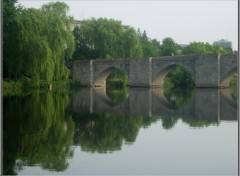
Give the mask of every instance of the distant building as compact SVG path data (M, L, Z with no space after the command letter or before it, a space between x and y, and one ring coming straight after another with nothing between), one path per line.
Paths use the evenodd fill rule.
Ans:
M122 25L124 31L125 31L130 28L132 28L130 26L126 25Z
M232 48L232 42L224 39L221 39L221 40L213 42L214 45L217 45L223 48L230 48L228 47Z
M183 48L187 47L189 44L178 44L179 48L178 46L178 53L182 53Z
M182 48L183 48L189 45L190 44L177 44Z
M74 20L74 23L71 27L71 28L73 31L76 26L80 27L80 25L85 21L83 20Z

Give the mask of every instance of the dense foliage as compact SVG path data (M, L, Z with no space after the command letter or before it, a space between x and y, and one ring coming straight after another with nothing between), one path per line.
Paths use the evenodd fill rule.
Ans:
M233 52L232 48L223 48L217 45L212 45L208 43L198 42L193 42L191 43L182 49L182 54L186 55L189 54L232 54Z
M166 87L162 90L164 91L164 95L169 102L171 106L172 109L180 109L184 107L190 103L193 99L195 95L195 89L191 88L172 87L171 87Z
M134 29L130 27L122 25L120 21L118 21L111 19L110 20L103 18L96 19L92 18L93 19L83 21L80 27L75 27L73 32L75 37L76 50L73 56L74 59L112 59L117 58L138 57L142 57L142 50L139 39Z
M139 28L137 33L133 27L127 26L122 25L120 21L109 19L101 18L97 19L93 18L88 20L82 21L80 27L76 26L73 31L75 39L76 50L73 56L74 59L105 59L134 58L138 58L155 56L159 56L160 43L155 39L151 39L147 37L146 30L142 34Z
M142 34L139 28L137 32L141 42L141 46L143 51L143 57L150 57L159 56L160 48L160 42L155 39L152 39L148 38L147 34L145 30L144 31Z
M74 50L74 38L70 27L73 22L73 18L67 15L68 7L66 4L61 2L51 3L44 5L39 9L30 8L26 9L19 7L15 7L15 1L4 0L3 7L3 14L4 18L3 29L4 33L3 34L3 77L5 78L16 80L26 80L38 85L39 81L43 80L50 84L54 81L60 81L68 79L69 71L65 65L65 59L71 58Z
M108 87L110 88L114 88L121 89L128 86L129 85L129 81L127 76L123 71L119 69L116 69L107 77L106 81L107 89Z
M162 44L160 48L160 55L163 56L168 56L177 55L178 51L178 46L174 40L172 38L168 37L166 38L164 38L162 42Z
M179 66L176 66L176 68L174 70L167 74L166 78L164 80L164 86L177 87L194 87L195 85L194 79L192 75L188 71L183 68Z

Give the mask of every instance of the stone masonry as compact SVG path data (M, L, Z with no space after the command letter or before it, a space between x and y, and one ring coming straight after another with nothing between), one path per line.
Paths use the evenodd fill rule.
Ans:
M129 79L130 87L162 87L164 78L167 74L177 66L181 66L182 67L191 73L195 81L196 87L215 88L228 87L232 75L237 72L237 61L238 59L237 54L223 55L212 54L210 55L198 55L176 56L153 57L151 58L139 58L119 60L85 60L67 61L66 64L70 70L72 78L81 82L83 85L91 87L105 87L106 83L106 79L111 72L115 69L120 69L125 72Z

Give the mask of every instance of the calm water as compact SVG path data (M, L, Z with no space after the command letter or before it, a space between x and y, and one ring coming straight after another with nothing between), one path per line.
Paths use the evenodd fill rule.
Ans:
M152 89L106 90L102 88L96 89L84 89L70 94L62 91L54 92L34 92L24 95L3 97L3 168L4 174L32 175L49 175L53 174L63 175L98 174L105 175L112 174L151 174L164 175L169 174L184 175L188 174L195 175L199 174L218 175L222 174L229 175L237 175L238 163L238 138L237 107L236 94L227 89L223 90L211 89L198 89L188 90L174 89L170 90Z

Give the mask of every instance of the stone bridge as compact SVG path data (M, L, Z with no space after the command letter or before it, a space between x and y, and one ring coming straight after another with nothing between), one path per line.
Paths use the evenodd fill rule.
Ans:
M112 100L108 96L104 87L100 87L96 88L83 88L79 91L73 94L71 98L71 102L69 108L71 112L78 113L96 113L100 114L105 113L110 113L120 115L141 116L145 116L147 117L152 116L160 118L180 118L184 119L205 120L213 122L218 122L221 120L233 121L237 121L237 101L233 101L230 90L228 89L196 89L195 94L188 103L184 106L180 108L176 108L168 101L163 92L163 89L159 88L150 89L148 88L130 88L128 95L122 102L117 103Z
M219 88L224 87L228 87L232 75L237 72L237 54L226 55L214 54L209 55L197 55L175 56L153 57L149 58L145 58L114 60L85 60L67 61L66 64L69 69L70 69L71 75L74 80L78 80L84 85L92 87L104 87L106 84L106 79L111 72L115 69L119 69L125 72L129 79L130 87L162 87L164 78L167 74L177 66L179 66L191 73L195 81L195 87L214 87Z

